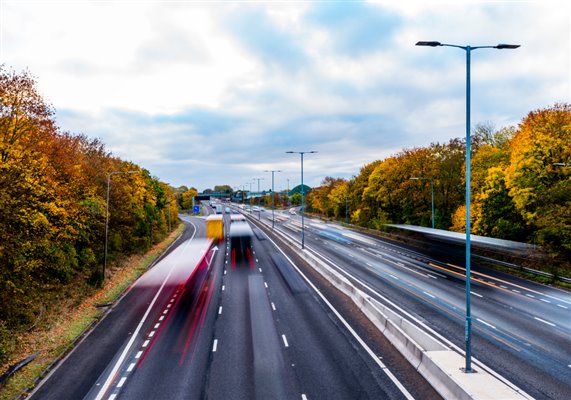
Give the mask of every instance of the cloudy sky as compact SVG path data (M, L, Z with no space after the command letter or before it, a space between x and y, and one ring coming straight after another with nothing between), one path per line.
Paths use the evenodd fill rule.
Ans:
M37 79L41 93L54 106L61 129L102 139L114 154L148 169L156 177L175 186L195 186L201 190L218 184L243 185L263 176L262 189L271 185L271 175L264 170L283 170L276 175L276 189L296 186L300 180L300 157L284 151L319 151L304 158L305 182L317 186L326 175L350 178L366 163L395 154L404 148L423 146L465 135L465 51L447 47L415 47L418 40L432 40L462 45L522 44L518 50L481 49L472 53L472 123L490 122L498 128L516 124L530 111L570 100L571 12L570 1L359 1L80 1L52 1L0 0L0 63L17 71L28 69Z

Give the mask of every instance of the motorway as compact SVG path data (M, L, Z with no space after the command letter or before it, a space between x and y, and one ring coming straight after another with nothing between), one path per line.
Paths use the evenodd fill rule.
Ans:
M571 296L569 292L504 274L476 264L472 266L472 301L473 335L472 342L473 356L537 399L569 399L571 391ZM448 256L439 249L438 256L419 252L399 244L342 228L338 225L305 218L305 251L312 252L329 265L341 272L357 286L382 303L407 315L414 321L461 351L464 347L465 292L465 270L451 249ZM298 215L276 211L275 229L300 243L301 221ZM271 228L271 212L250 215L269 229Z
M322 297L322 292L333 291L317 281L318 288L301 277L295 269L302 268L293 253L280 251L263 231L256 228L251 249L242 254L229 251L227 239L212 246L206 241L204 219L183 217L189 229L170 251L132 286L95 327L61 363L42 381L31 395L33 399L306 399L408 399L440 398L432 388L364 318L359 318L350 305L337 300L340 312Z

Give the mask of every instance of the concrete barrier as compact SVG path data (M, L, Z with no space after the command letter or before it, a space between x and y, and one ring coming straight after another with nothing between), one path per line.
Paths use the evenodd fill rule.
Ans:
M532 397L502 378L495 372L479 363L474 363L475 373L466 374L460 370L464 363L464 356L458 353L395 311L371 297L356 287L345 277L309 251L299 249L298 244L286 235L278 231L273 231L295 252L326 279L343 293L349 297L370 320L429 383L434 387L436 391L446 399L466 400L471 399L491 400L504 399L531 399Z

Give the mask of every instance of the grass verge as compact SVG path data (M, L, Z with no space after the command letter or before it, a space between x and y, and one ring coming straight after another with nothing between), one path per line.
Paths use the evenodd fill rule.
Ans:
M120 265L112 266L104 287L95 291L87 297L79 301L70 301L62 306L57 316L53 316L52 322L48 328L35 330L21 335L18 339L19 344L18 349L11 358L15 360L22 359L34 352L39 354L33 361L10 377L0 389L0 400L9 400L20 397L28 389L32 389L43 376L51 365L74 346L77 340L97 321L104 315L105 310L96 306L100 304L112 303L140 276L145 272L148 268L180 235L184 229L184 224L179 224L178 228L162 242L156 245L144 255L134 255L122 261Z

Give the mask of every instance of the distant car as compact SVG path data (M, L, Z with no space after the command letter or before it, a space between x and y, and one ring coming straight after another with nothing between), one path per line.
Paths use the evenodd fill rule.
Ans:
M226 207L225 209L225 213L229 214L231 212L229 207Z
M253 206L252 209L253 212L257 212L261 210L260 209L258 206Z

